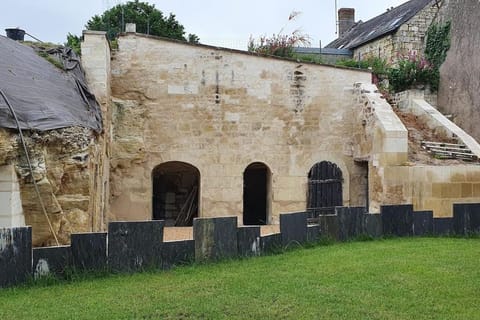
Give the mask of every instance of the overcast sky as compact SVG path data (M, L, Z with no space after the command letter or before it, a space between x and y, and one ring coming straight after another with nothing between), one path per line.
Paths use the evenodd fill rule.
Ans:
M323 47L335 38L335 0L202 0L152 0L147 1L166 14L171 12L175 14L179 22L185 26L187 33L193 33L199 36L201 43L240 49L246 49L246 44L250 36L258 37L264 34L268 36L279 32L287 22L289 14L294 10L303 13L292 23L288 23L285 29L286 33L299 28L306 34L310 35L313 47L318 47L320 40ZM20 27L41 40L60 44L65 43L67 32L80 35L87 21L95 14L100 14L107 9L126 1L114 0L0 0L0 34L5 35L4 29L11 27ZM407 2L406 0L337 0L338 7L351 7L356 9L356 20L368 20L386 11L386 9Z

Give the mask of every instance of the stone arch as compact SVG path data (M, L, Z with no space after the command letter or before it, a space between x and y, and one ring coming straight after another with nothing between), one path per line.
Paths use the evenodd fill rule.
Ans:
M199 209L200 179L200 171L194 166L188 163L179 161L169 161L156 166L152 171L152 218L155 220L165 220L166 226L191 226L193 223L193 218L198 217Z
M271 217L271 178L272 176L270 168L265 164L261 162L253 162L247 166L243 174L243 225L263 225L268 224Z

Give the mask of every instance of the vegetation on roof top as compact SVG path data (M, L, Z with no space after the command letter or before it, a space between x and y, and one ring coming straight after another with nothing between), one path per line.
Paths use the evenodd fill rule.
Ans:
M59 46L60 45L48 42L26 41L22 41L22 45L23 44L30 47L35 51L37 55L43 58L52 64L56 67L62 70L64 70L64 68L63 63L48 53L48 50L58 48Z
M299 46L310 46L310 36L304 33L299 29L297 29L288 34L284 33L284 29L288 23L295 20L301 13L297 11L293 11L289 16L287 23L283 26L277 34L273 34L270 38L264 35L257 39L250 36L248 44L248 51L263 54L284 57L288 57L292 58L294 56L294 52L293 48Z

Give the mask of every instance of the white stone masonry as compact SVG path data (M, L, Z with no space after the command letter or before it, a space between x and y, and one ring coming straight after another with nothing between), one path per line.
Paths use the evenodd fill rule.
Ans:
M0 166L0 228L5 227L18 227L25 226L25 221L22 208L19 186L16 173L13 165L6 165L4 166Z

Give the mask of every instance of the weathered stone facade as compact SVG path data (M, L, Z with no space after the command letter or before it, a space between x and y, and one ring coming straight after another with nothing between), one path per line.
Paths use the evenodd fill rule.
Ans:
M359 106L358 122L363 123L364 133L356 136L358 147L355 151L355 157L370 158L368 171L369 191L369 213L379 213L381 205L390 204L413 204L413 208L418 211L431 210L435 217L452 217L453 203L477 203L480 198L480 167L477 163L437 164L430 165L418 162L408 162L408 130L395 114L390 106L376 91L376 87L372 85L358 85L356 90ZM471 137L458 127L452 123L422 99L417 99L416 95L405 95L404 108L426 123L432 131L444 131L443 134L456 137L470 149L476 156L480 155L480 145Z
M421 56L424 52L425 46L426 33L432 21L438 13L438 7L432 2L420 11L413 17L405 23L400 26L395 32L388 34L355 48L353 56L356 58L364 59L370 56L379 57L393 63L397 61L399 57L406 56L410 54L417 54Z
M108 144L109 134L109 95L96 90L97 100L102 103L103 117L105 132L97 133L91 129L78 126L44 131L22 130L33 171L33 179L19 134L15 129L0 129L0 227L18 227L26 224L32 226L33 246L43 246L56 244L56 237L61 244L68 243L72 232L88 232L104 230L107 217L104 213L108 212L109 178ZM104 38L103 54L98 56L108 57L108 42ZM94 78L95 73L89 70L89 82L96 88ZM104 66L98 60L94 62L97 67ZM102 79L101 84L109 86L109 82ZM87 62L91 55L85 50ZM35 180L40 196L36 192L34 182ZM104 75L109 75L111 71L106 72L104 67ZM109 91L104 88L103 92Z
M260 162L267 166L271 174L268 223L278 223L278 213L306 209L307 173L315 163L325 160L336 163L343 173L343 205L366 205L366 166L354 162L352 133L354 126L353 82L370 82L370 73L319 65L306 64L253 55L248 53L204 46L196 46L134 34L119 37L119 47L112 58L112 102L113 136L111 160L111 220L147 220L152 218L152 172L160 164L175 161L191 164L200 172L200 194L199 217L237 215L242 222L243 173L250 164ZM88 63L84 62L85 69L89 70Z
M98 219L101 217L99 204L91 200L101 194L100 187L104 178L98 174L97 168L103 159L98 145L99 137L90 129L75 127L40 132L23 131L33 170L33 176L37 184L41 197L54 232L60 243L68 243L71 232L78 232L97 231L103 229L103 223ZM12 130L1 129L0 134L0 150L4 150L0 162L7 171L18 177L18 182L11 185L19 189L13 190L13 197L18 191L20 195L18 202L23 213L26 224L32 226L33 242L35 246L50 245L55 243L55 238L49 226L35 189L23 148L17 133Z
M451 22L451 34L450 46L446 60L442 65L440 71L440 86L438 94L438 107L443 113L453 115L454 122L464 129L476 139L480 139L480 97L480 76L480 56L478 52L480 45L480 20L478 19L480 10L480 3L475 0L445 0L438 18L439 23Z

